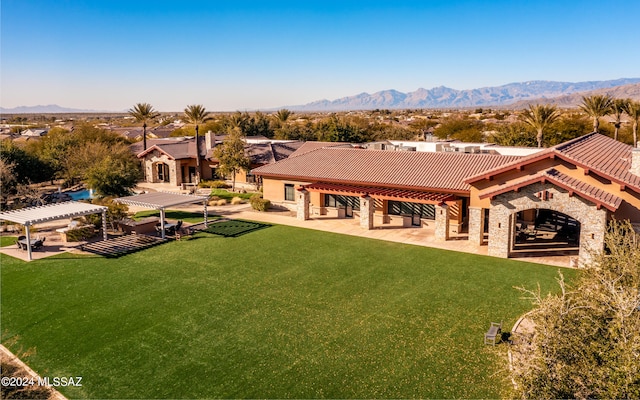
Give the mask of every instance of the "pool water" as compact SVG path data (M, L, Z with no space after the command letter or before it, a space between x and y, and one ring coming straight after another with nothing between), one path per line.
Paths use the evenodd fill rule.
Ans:
M67 192L68 196L69 194L73 200L83 200L90 199L94 197L92 191L85 189L86 190L82 190L73 192Z

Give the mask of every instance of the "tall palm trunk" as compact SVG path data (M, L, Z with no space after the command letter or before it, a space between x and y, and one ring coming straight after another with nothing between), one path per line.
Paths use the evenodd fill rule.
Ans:
M195 127L196 157L196 184L199 184L200 180L200 160L199 139L199 127L197 124Z
M147 147L147 143L146 130L147 127L146 122L143 125L143 151L146 151Z
M537 131L537 138L538 148L542 148L543 134L543 129L539 128Z

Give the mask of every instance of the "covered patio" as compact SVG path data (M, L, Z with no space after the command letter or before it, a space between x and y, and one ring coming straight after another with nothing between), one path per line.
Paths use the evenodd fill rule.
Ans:
M10 211L0 213L0 220L8 221L20 224L25 227L27 258L30 262L33 259L31 242L32 242L30 229L33 225L62 219L71 218L100 213L102 214L102 224L103 240L107 240L106 215L107 207L80 202L71 201L69 202L33 207Z
M331 194L343 196L350 196L359 199L360 227L369 230L374 229L374 217L377 207L382 212L383 222L388 210L387 202L391 201L402 203L406 202L419 205L429 205L433 207L433 218L435 225L435 235L438 240L449 240L449 233L450 205L457 201L456 196L448 193L415 190L404 188L393 188L340 184L329 182L316 182L316 183L300 186L297 191L297 218L301 220L308 220L310 216L309 208L310 204L309 192L315 192L323 194Z
M160 211L160 215L161 237L164 239L166 235L165 231L166 223L165 213L167 209L178 206L183 205L201 203L203 204L204 227L208 227L208 215L207 206L208 196L202 196L181 194L166 192L153 192L130 196L114 199L115 202L128 205Z

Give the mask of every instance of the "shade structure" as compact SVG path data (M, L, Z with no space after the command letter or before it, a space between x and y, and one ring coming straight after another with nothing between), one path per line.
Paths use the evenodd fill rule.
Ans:
M208 196L203 196L191 195L168 192L153 192L113 199L114 201L123 204L158 210L160 211L161 227L161 234L163 239L165 236L165 210L170 207L189 204L203 203L204 211L204 222L206 227L208 225L207 214L207 206Z
M402 201L408 201L417 203L432 204L438 204L455 199L453 195L445 193L429 192L406 189L399 189L376 187L370 187L341 184L319 182L303 186L303 188L309 191L340 195L361 196L369 196L375 199Z
M10 211L0 213L0 220L11 221L22 225L26 227L27 242L30 243L30 231L29 227L35 224L68 218L72 218L86 215L102 213L103 232L103 236L105 240L107 239L106 228L106 212L109 207L74 201L59 203L26 208ZM32 260L31 246L28 245L28 259Z

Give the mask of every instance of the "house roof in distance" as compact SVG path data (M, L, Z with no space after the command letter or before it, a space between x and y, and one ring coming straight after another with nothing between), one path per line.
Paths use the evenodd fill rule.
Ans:
M632 146L623 143L603 135L594 132L557 145L534 154L519 159L512 162L477 174L466 179L467 184L490 178L497 175L544 159L557 157L603 177L640 192L640 177L630 173Z
M253 173L257 175L304 180L342 183L362 185L409 188L456 193L467 193L471 186L463 181L466 177L515 161L520 157L483 154L449 153L435 153L404 151L367 150L352 148L330 147L332 148L320 148L295 156L295 154L285 160L254 169Z

